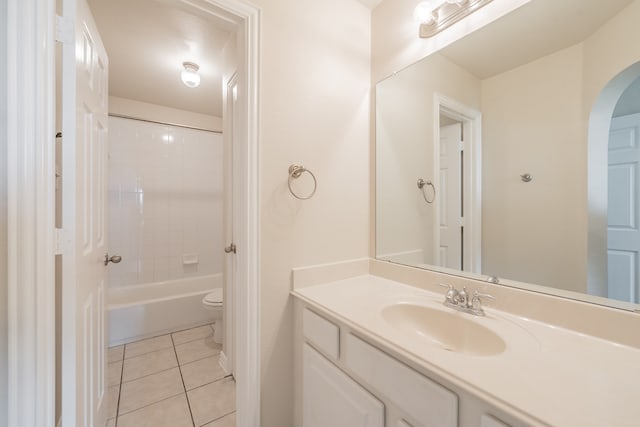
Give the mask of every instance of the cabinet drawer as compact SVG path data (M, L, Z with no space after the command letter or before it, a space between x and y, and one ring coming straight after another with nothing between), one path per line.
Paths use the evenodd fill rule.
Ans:
M454 393L417 372L355 336L349 334L346 339L345 362L347 367L365 382L373 387L383 394L407 415L411 419L419 423L414 425L445 427L456 427L458 420L458 398Z
M317 349L322 351L327 355L336 360L339 358L339 335L340 331L338 326L305 308L303 314L303 333L307 340L313 344Z

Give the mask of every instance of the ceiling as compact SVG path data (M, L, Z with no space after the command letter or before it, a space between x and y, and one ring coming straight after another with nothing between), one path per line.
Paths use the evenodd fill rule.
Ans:
M481 80L504 72L582 41L634 0L533 0L500 19L443 49L441 53L450 60L466 69Z
M109 58L109 95L210 115L222 116L222 51L234 28L234 24L220 17L187 9L167 0L88 0ZM183 61L195 62L200 66L201 84L196 88L187 88L179 79Z

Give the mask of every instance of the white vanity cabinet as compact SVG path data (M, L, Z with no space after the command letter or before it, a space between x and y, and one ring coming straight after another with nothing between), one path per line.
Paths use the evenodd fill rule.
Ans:
M302 304L296 304L296 319L299 323L297 337L298 370L299 376L296 381L298 390L296 425L303 427L508 427L520 427L520 423L508 424L499 420L489 406L465 392L443 385L388 354L383 349L353 333L349 327L326 315L322 315Z
M307 344L304 344L303 355L303 426L311 427L385 427L385 413L383 403L330 362L323 356Z

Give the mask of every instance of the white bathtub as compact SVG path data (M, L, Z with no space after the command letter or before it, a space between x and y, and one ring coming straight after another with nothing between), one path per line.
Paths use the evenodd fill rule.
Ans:
M203 307L201 301L204 296L213 289L223 287L222 273L214 275L115 288L109 288L107 298L107 311L109 331L109 346L119 345L140 339L155 336L188 328L212 322L211 313Z

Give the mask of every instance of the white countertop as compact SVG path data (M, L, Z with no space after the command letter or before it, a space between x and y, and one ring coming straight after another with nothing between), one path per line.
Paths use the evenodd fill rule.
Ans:
M365 334L370 338L408 358L412 361L510 413L525 415L529 422L535 421L542 425L581 427L591 426L604 427L640 426L640 350L485 307L486 317L480 317L454 311L443 306L444 292L438 294L371 275L364 275L348 279L294 290L293 294L307 303L315 305ZM449 311L471 319L500 335L506 341L506 350L500 354L488 356L475 356L447 351L428 341L398 330L382 317L382 308L399 303L413 303Z

